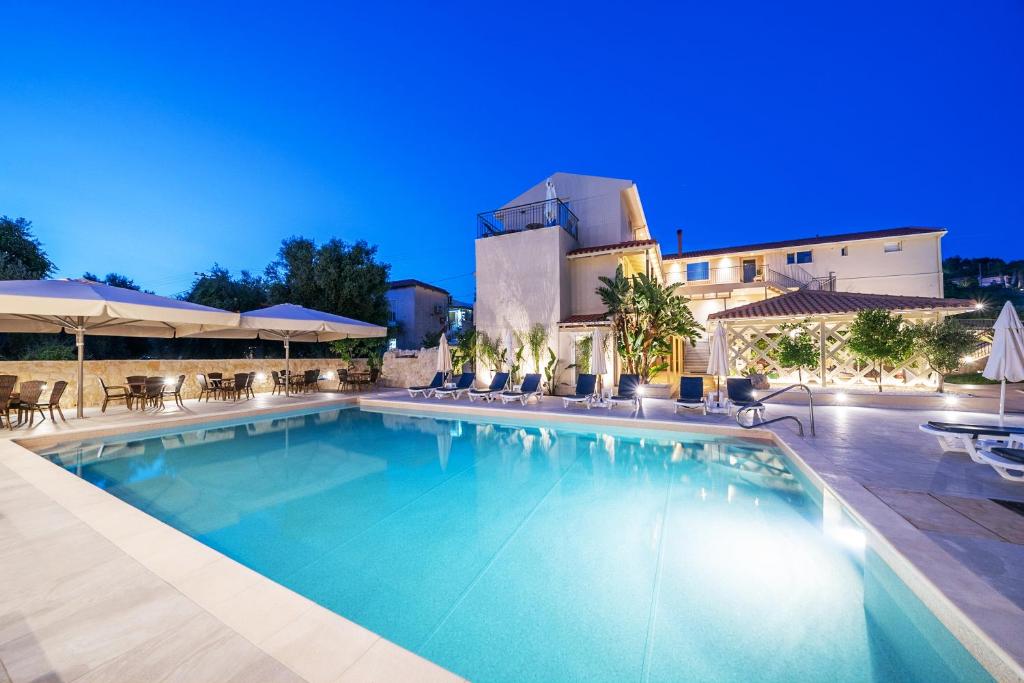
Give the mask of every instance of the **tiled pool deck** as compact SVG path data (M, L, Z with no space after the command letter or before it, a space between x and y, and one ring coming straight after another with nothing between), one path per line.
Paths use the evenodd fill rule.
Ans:
M77 434L204 421L327 404L342 397L331 394L287 398L262 395L243 404L187 402L187 408L143 415L117 410L87 420L4 433L0 439L0 621L0 683L8 676L14 681L320 681L459 680L454 675L258 575L30 453L12 441L62 440ZM928 419L991 421L991 415L846 407L820 407L816 412L818 436L800 439L788 424L770 426L811 477L824 482L881 540L878 551L1000 680L1024 680L1024 536L1024 516L989 500L1024 501L1024 485L1008 482L962 455L941 453L935 440L918 432L917 425ZM565 409L556 397L529 407L410 400L401 391L360 396L371 404L506 414L542 414L548 419L668 422L677 430L731 430L736 423L727 416L674 415L671 403L648 399L639 419L627 411ZM771 410L803 416L796 405ZM967 620L990 635L978 635ZM1019 415L1009 422L1024 424Z

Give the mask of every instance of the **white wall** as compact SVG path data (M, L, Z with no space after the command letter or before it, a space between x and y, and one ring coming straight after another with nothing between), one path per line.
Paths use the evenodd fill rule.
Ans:
M558 226L479 239L475 242L477 299L475 310L475 325L478 330L501 337L507 330L524 331L539 322L548 328L550 338L554 341L558 322L570 312L571 292L566 254L576 243Z
M940 234L887 239L877 239L789 248L753 254L741 253L682 259L666 259L664 272L668 282L685 281L686 263L708 261L715 282L738 282L742 273L742 260L753 257L757 262L784 274L788 274L793 267L786 263L786 252L812 251L812 262L794 266L815 277L827 277L833 272L837 279L836 288L840 291L934 297L943 297ZM900 242L902 251L886 253L883 246L889 242ZM847 248L847 256L841 256L842 247ZM703 282L697 281L692 284L699 286Z
M633 184L629 180L565 173L556 173L551 176L558 196L573 212L579 219L579 246L592 246L616 243L633 239L620 192ZM542 201L546 199L546 178L502 206L506 207Z
M598 256L581 258L573 258L569 262L571 297L571 305L570 314L584 314L599 313L605 311L605 307L596 293L596 289L601 285L599 276L614 277L619 260L618 256L613 254L606 254Z

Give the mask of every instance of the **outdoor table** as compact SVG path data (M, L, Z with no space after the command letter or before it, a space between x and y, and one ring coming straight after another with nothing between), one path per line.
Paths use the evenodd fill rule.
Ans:
M215 380L214 388L222 393L221 398L223 400L227 400L226 392L234 390L234 376L230 377L222 377L221 379Z

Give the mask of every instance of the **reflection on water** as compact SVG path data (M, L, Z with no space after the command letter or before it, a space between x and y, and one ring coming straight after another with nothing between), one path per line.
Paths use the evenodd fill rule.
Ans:
M311 599L473 680L856 680L981 680L976 665L897 579L876 570L862 534L833 499L820 504L802 486L778 449L757 440L636 430L594 432L592 427L512 424L343 409L192 430L72 444L42 454L109 492Z

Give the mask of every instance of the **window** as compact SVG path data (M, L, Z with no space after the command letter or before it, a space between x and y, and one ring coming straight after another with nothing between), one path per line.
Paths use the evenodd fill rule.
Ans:
M841 253L840 251L842 257L848 256L848 248L847 246L843 246L842 248L841 246Z
M397 348L397 339L395 338L391 338L389 339L388 340L388 350L396 350Z
M891 253L898 252L902 251L902 243L898 241L892 242L885 242L883 246L884 253Z
M709 262L705 261L701 262L688 263L686 267L687 277L687 281L694 281L709 280Z
M786 261L788 265L797 264L812 263L812 252L808 249L807 251L791 252L787 253L786 257Z

